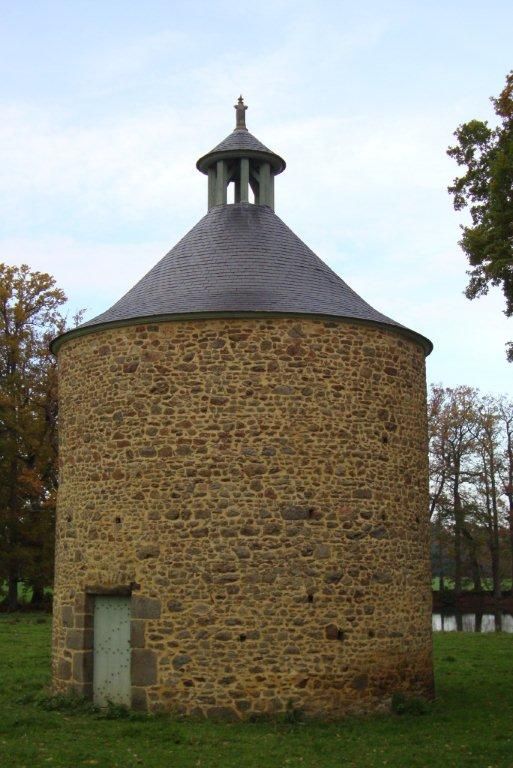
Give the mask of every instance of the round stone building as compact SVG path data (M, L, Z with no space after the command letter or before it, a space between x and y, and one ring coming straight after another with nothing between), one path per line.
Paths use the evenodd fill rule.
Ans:
M59 361L60 466L54 603L53 678L55 692L77 691L103 705L110 701L149 710L234 718L296 709L323 718L387 708L394 693L431 696L432 680L425 360L431 342L372 308L324 263L274 214L274 181L286 163L245 129L245 106L239 98L235 131L196 163L208 179L208 212L165 257L109 310L52 342ZM234 183L234 204L227 204L227 188Z

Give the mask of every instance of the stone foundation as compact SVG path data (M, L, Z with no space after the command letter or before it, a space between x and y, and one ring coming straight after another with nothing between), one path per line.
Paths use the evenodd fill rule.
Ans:
M393 692L432 695L431 615L424 352L419 344L389 328L311 318L261 318L255 319L217 319L137 325L96 332L66 341L59 350L60 390L60 481L58 509L53 657L54 689L91 695L93 658L92 606L95 594L131 594L132 698L134 708L237 718L298 708L313 716L329 717L388 708Z

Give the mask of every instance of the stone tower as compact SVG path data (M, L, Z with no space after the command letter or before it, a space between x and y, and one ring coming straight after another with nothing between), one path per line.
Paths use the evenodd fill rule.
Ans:
M432 691L431 628L425 382L425 358L431 342L373 309L327 266L274 214L274 181L286 163L247 131L244 104L239 98L235 131L196 163L208 179L208 214L145 276L108 311L52 342L60 364L60 459L52 674L56 691L74 690L104 704L110 700L145 709L243 718L255 713L278 713L292 707L323 718L388 708L393 692L429 696ZM227 204L227 187L235 184L234 204Z

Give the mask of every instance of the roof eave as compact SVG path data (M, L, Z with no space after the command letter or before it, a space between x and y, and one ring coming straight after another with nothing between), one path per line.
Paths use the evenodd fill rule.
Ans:
M208 172L208 168L219 160L226 160L244 157L269 162L274 175L278 175L284 171L286 167L285 161L279 156L272 152L266 152L258 150L244 149L233 149L231 150L224 150L208 153L200 158L196 164L197 169L206 175Z
M172 322L196 320L239 318L280 317L316 318L343 323L352 323L377 327L413 340L423 348L426 358L433 351L433 344L427 337L403 326L355 317L306 312L239 311L176 313L134 317L78 327L56 337L50 344L50 351L56 355L63 343L82 336L115 328L149 323Z

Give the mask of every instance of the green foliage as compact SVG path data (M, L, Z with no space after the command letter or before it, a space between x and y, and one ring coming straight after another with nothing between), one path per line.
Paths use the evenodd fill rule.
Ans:
M424 698L408 696L403 693L395 693L392 698L391 708L394 713L398 715L410 715L415 716L427 714L429 711L429 704Z
M67 714L96 714L98 710L89 699L73 694L65 694L50 695L45 691L37 694L32 697L32 702L46 711L55 711ZM29 699L24 703L29 703Z
M90 704L74 697L48 697L50 633L49 616L41 624L36 621L41 617L23 613L13 618L5 614L0 619L0 762L3 768L50 766L65 768L96 765L100 768L161 768L165 766L216 768L354 768L427 768L511 768L513 749L510 718L513 711L513 635L448 633L435 636L436 701L428 704L424 715L419 717L415 706L400 716L384 715L325 723L308 720L291 726L269 719L251 723L215 723L199 720L120 713L101 715Z
M0 264L0 583L6 582L8 607L16 608L19 581L24 580L32 589L32 594L39 600L43 599L44 589L52 581L55 502L57 482L57 391L56 362L49 350L49 340L65 329L65 321L60 309L67 299L50 275L32 271L25 265L18 267Z
M470 279L466 291L467 297L471 299L487 293L490 285L501 287L506 301L505 315L513 316L513 82L513 71L507 75L506 84L499 97L491 99L499 124L491 129L486 121L472 120L458 127L455 133L457 144L448 149L448 154L455 159L459 166L466 168L465 174L455 180L448 190L452 195L455 209L460 210L468 206L473 226L462 226L463 235L460 244L467 257L471 268L468 273ZM513 342L508 347L508 359L513 361Z
M35 694L31 694L20 699L18 703L32 703L47 711L55 711L68 715L89 715L98 720L116 720L143 721L148 719L151 715L134 711L124 706L109 701L107 708L98 708L90 699L71 693L50 695L46 690Z

